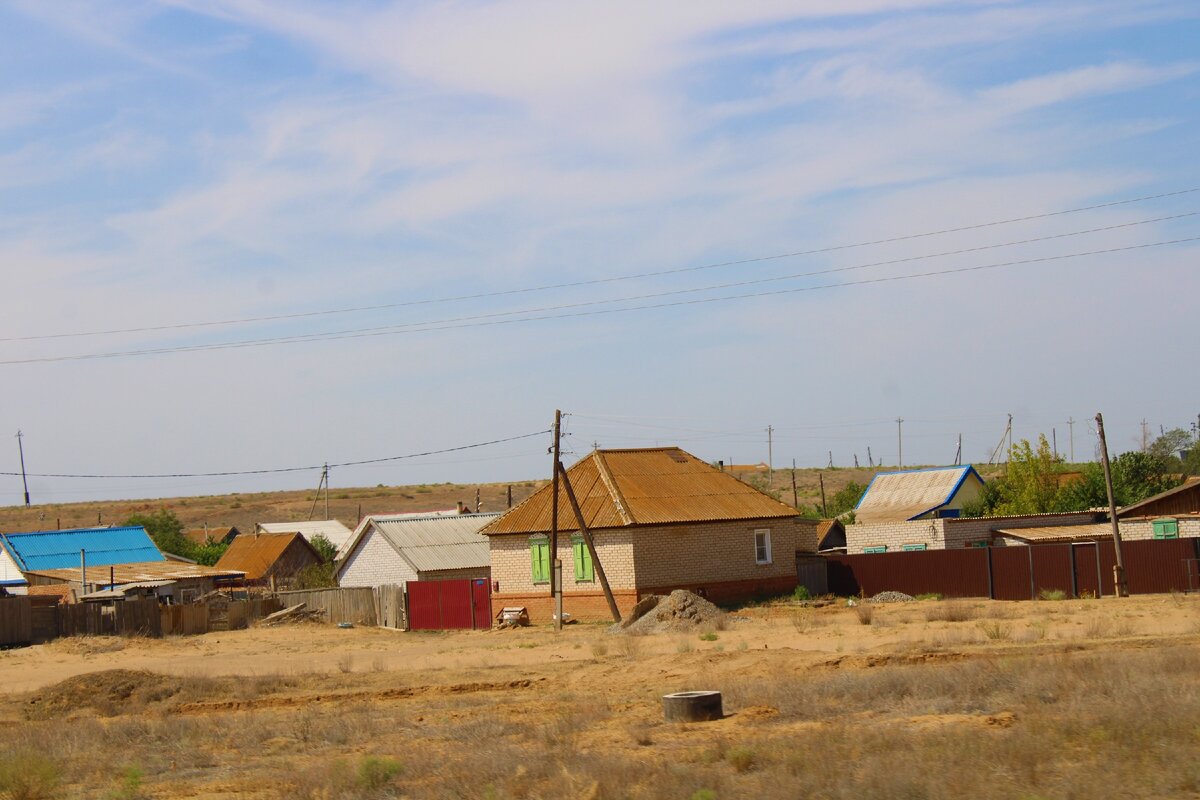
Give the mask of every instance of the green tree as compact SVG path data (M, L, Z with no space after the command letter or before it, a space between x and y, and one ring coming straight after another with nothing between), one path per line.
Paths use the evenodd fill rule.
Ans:
M865 486L852 481L842 489L832 495L828 501L826 511L827 518L837 517L855 508L866 490Z
M1060 460L1054 456L1049 443L1044 435L1039 435L1036 450L1027 439L1012 446L1006 475L999 485L999 501L994 508L994 514L1005 515L1049 513L1058 510L1059 481L1058 476L1062 469Z
M327 563L332 562L335 558L338 549L332 544L328 538L321 534L316 534L308 541L321 558L322 562Z
M201 546L194 546L194 555L190 556L200 564L206 566L214 566L228 548L228 544L224 542L209 542Z
M1179 469L1181 465L1181 453L1190 450L1194 444L1194 440L1189 432L1181 428L1176 428L1167 431L1151 443L1148 449L1150 454L1161 461L1169 469Z
M173 512L165 507L151 513L141 513L132 515L123 523L128 526L143 526L159 550L186 558L195 558L197 547L183 535L184 525Z
M1153 453L1134 452L1123 453L1111 461L1115 504L1119 507L1129 505L1178 485L1181 481L1180 476L1170 469L1170 462ZM1086 464L1082 469L1082 478L1062 488L1059 498L1060 510L1082 510L1107 507L1108 499L1101 464Z

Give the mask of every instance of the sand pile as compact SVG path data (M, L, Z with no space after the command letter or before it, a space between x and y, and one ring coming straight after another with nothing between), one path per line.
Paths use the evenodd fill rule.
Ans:
M692 630L721 619L725 614L717 606L693 593L683 590L675 590L668 596L653 595L640 601L628 617L618 626L614 626L614 630L630 633L651 633Z
M135 713L169 700L180 692L183 681L177 678L138 670L113 669L73 677L35 693L26 701L23 711L27 719L51 719L69 717L80 713L89 712L102 716L111 716L121 713Z

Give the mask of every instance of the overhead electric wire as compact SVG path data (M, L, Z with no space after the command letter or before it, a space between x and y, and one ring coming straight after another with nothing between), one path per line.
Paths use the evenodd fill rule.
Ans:
M498 315L538 314L510 319L488 319L498 314L343 331L208 344L188 345L120 351L0 360L0 365L44 363L249 348L275 345L374 337L410 333L419 333L599 315L684 306L884 283L921 278L974 272L1098 255L1102 255L1200 241L1199 236L1170 240L964 267L811 286L646 304L635 306L551 314L544 312L597 304L606 304L761 283L769 279L759 279L700 289L678 290L646 295L539 308L516 312L504 312ZM793 276L769 280L789 279Z
M200 478L290 473L376 464L462 451L525 439L550 433L549 428L530 433L483 442L442 449L409 454L345 462L278 468L189 473L123 474L113 475L57 473L25 473L28 477L80 479L151 479L174 478ZM4 476L20 476L22 472L0 472Z
M462 295L331 309L219 320L101 330L0 337L0 342L10 342L154 332L258 323L384 310L413 306L457 302L611 283L721 268L893 243L1006 225L1137 203L1200 192L1200 186L1175 191L1062 210L898 236L805 250L626 275Z

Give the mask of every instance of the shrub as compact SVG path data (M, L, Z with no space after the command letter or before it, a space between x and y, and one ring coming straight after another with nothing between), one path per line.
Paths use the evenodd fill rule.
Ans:
M61 779L61 772L57 764L44 756L32 751L22 751L0 757L0 796L14 800L50 800L59 796L57 789Z
M1011 627L998 621L980 622L980 628L988 639L993 641L1002 640L1009 640L1011 637Z
M967 603L951 601L930 606L925 611L925 617L927 621L936 621L959 622L973 619L976 615L976 609Z
M143 790L144 774L142 770L135 766L129 766L123 771L117 788L108 796L113 800L140 800L146 796Z
M1041 600L1052 601L1061 601L1066 599L1066 593L1060 589L1044 589L1039 593L1039 597Z
M811 599L811 594L808 588L803 585L798 585L793 592L793 599L797 601L807 601Z
M717 795L715 791L710 789L699 789L691 795L690 800L717 800Z
M719 637L717 633L711 631L703 633L699 636L700 640L705 641L715 641L719 639Z
M873 620L873 607L863 602L854 606L855 614L860 624L865 625L871 625Z
M739 773L748 771L753 768L755 761L755 754L753 750L747 747L741 746L731 748L726 752L725 757L726 761Z
M386 757L367 756L363 758L359 765L357 772L356 783L359 788L368 791L377 791L390 783L402 770L402 765L397 760Z
M930 600L942 600L944 595L934 592L928 592L916 595L915 599L919 601Z

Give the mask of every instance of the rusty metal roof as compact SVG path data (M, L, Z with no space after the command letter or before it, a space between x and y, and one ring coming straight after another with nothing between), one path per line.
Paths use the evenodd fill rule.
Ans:
M93 568L89 567L87 571L90 584L109 584L110 573L115 584L162 579L223 578L241 578L245 574L240 570L167 561L113 565ZM67 582L79 583L81 579L80 568L69 568L33 570L27 574Z
M209 542L223 542L232 537L239 535L238 528L230 526L193 528L183 531L183 536L199 546L203 546Z
M731 520L797 517L798 511L676 447L634 449L595 450L566 471L589 529ZM479 532L488 534L548 532L551 528L552 486L548 484ZM560 531L577 530L577 523L563 486L557 499Z
M304 548L310 552L314 563L321 563L320 557L300 532L291 533L239 535L231 542L228 548L216 564L216 568L238 570L245 573L247 580L261 580L283 555L294 545Z

